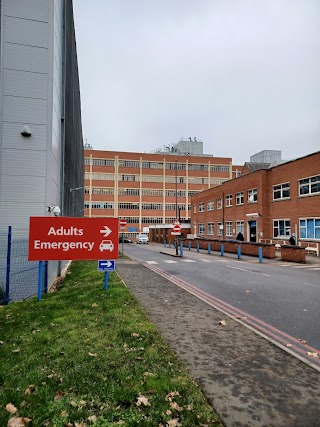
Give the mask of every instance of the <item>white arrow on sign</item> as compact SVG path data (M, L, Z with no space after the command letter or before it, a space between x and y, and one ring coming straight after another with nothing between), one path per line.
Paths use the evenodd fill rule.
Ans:
M110 267L113 265L113 262L109 261L104 261L106 262L100 262L101 267L104 267L105 266L109 268Z
M104 229L100 230L100 233L105 235L103 236L106 237L113 231L107 226L104 226Z

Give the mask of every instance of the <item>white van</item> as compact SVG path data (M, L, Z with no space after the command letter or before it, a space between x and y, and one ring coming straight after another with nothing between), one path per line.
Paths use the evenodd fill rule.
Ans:
M143 244L147 244L149 243L149 239L147 235L143 234L138 234L136 237L136 243L138 244L142 243Z

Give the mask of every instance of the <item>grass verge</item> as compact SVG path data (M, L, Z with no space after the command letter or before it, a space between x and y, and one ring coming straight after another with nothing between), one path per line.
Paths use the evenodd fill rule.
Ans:
M110 276L108 292L103 290L103 274L96 272L96 262L74 262L68 275L56 293L45 296L41 303L33 299L0 308L0 426L6 426L11 417L26 417L32 420L31 425L52 427L115 426L220 426L217 416L212 411L202 394L174 354L169 348L137 302L115 272Z

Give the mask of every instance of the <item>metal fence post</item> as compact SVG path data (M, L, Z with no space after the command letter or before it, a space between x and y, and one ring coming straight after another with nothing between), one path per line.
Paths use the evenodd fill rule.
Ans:
M39 261L38 281L38 301L41 301L42 297L42 292L43 274L43 261Z
M6 291L5 298L5 303L6 305L9 304L10 284L10 276L11 256L11 252L12 232L12 226L9 226L8 229L7 251L7 258L6 277L6 288L5 293Z
M44 293L47 293L48 291L48 261L45 261L44 266L45 267L44 272Z

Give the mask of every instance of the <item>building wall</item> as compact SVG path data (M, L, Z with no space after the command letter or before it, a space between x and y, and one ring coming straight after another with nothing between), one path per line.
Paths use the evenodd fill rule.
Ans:
M178 205L181 209L180 214L181 221L188 221L190 217L188 206L191 202L191 192L198 192L216 185L231 178L232 172L231 159L203 156L186 156L171 154L160 154L138 153L92 150L85 150L86 168L86 191L85 200L86 204L85 215L90 216L123 217L127 219L127 226L125 231L129 233L134 228L133 235L152 224L159 223L172 223L176 216L176 176L177 174ZM99 208L99 203L108 203L103 210ZM93 164L90 168L90 161L91 155ZM137 208L129 210L128 206ZM146 209L151 207L155 209Z
M244 235L246 242L250 239L248 225L249 221L257 221L257 241L263 239L278 239L285 240L289 238L291 233L295 232L300 240L305 240L301 234L299 227L301 219L305 218L318 221L319 227L318 236L311 240L320 242L320 151L293 161L265 170L259 170L226 182L219 186L192 196L191 225L195 234L199 234L200 224L204 224L204 232L201 234L205 237L223 238L236 238L237 232L236 221L244 221ZM299 183L301 179L313 177L310 185L314 183L314 193L301 195L299 191ZM290 221L290 225L287 229L286 235L274 236L274 221ZM275 198L277 186L290 184L290 197ZM244 192L243 204L236 205L236 193ZM249 190L257 189L257 201L249 200ZM224 232L219 235L217 225L218 221L224 223ZM232 222L232 233L228 235L226 231L226 222ZM214 235L208 233L208 223L214 223ZM217 209L217 201L220 197L224 200L222 209ZM228 207L226 197L232 195L232 206ZM208 210L208 202L214 202L214 210ZM199 213L203 203L204 211Z

